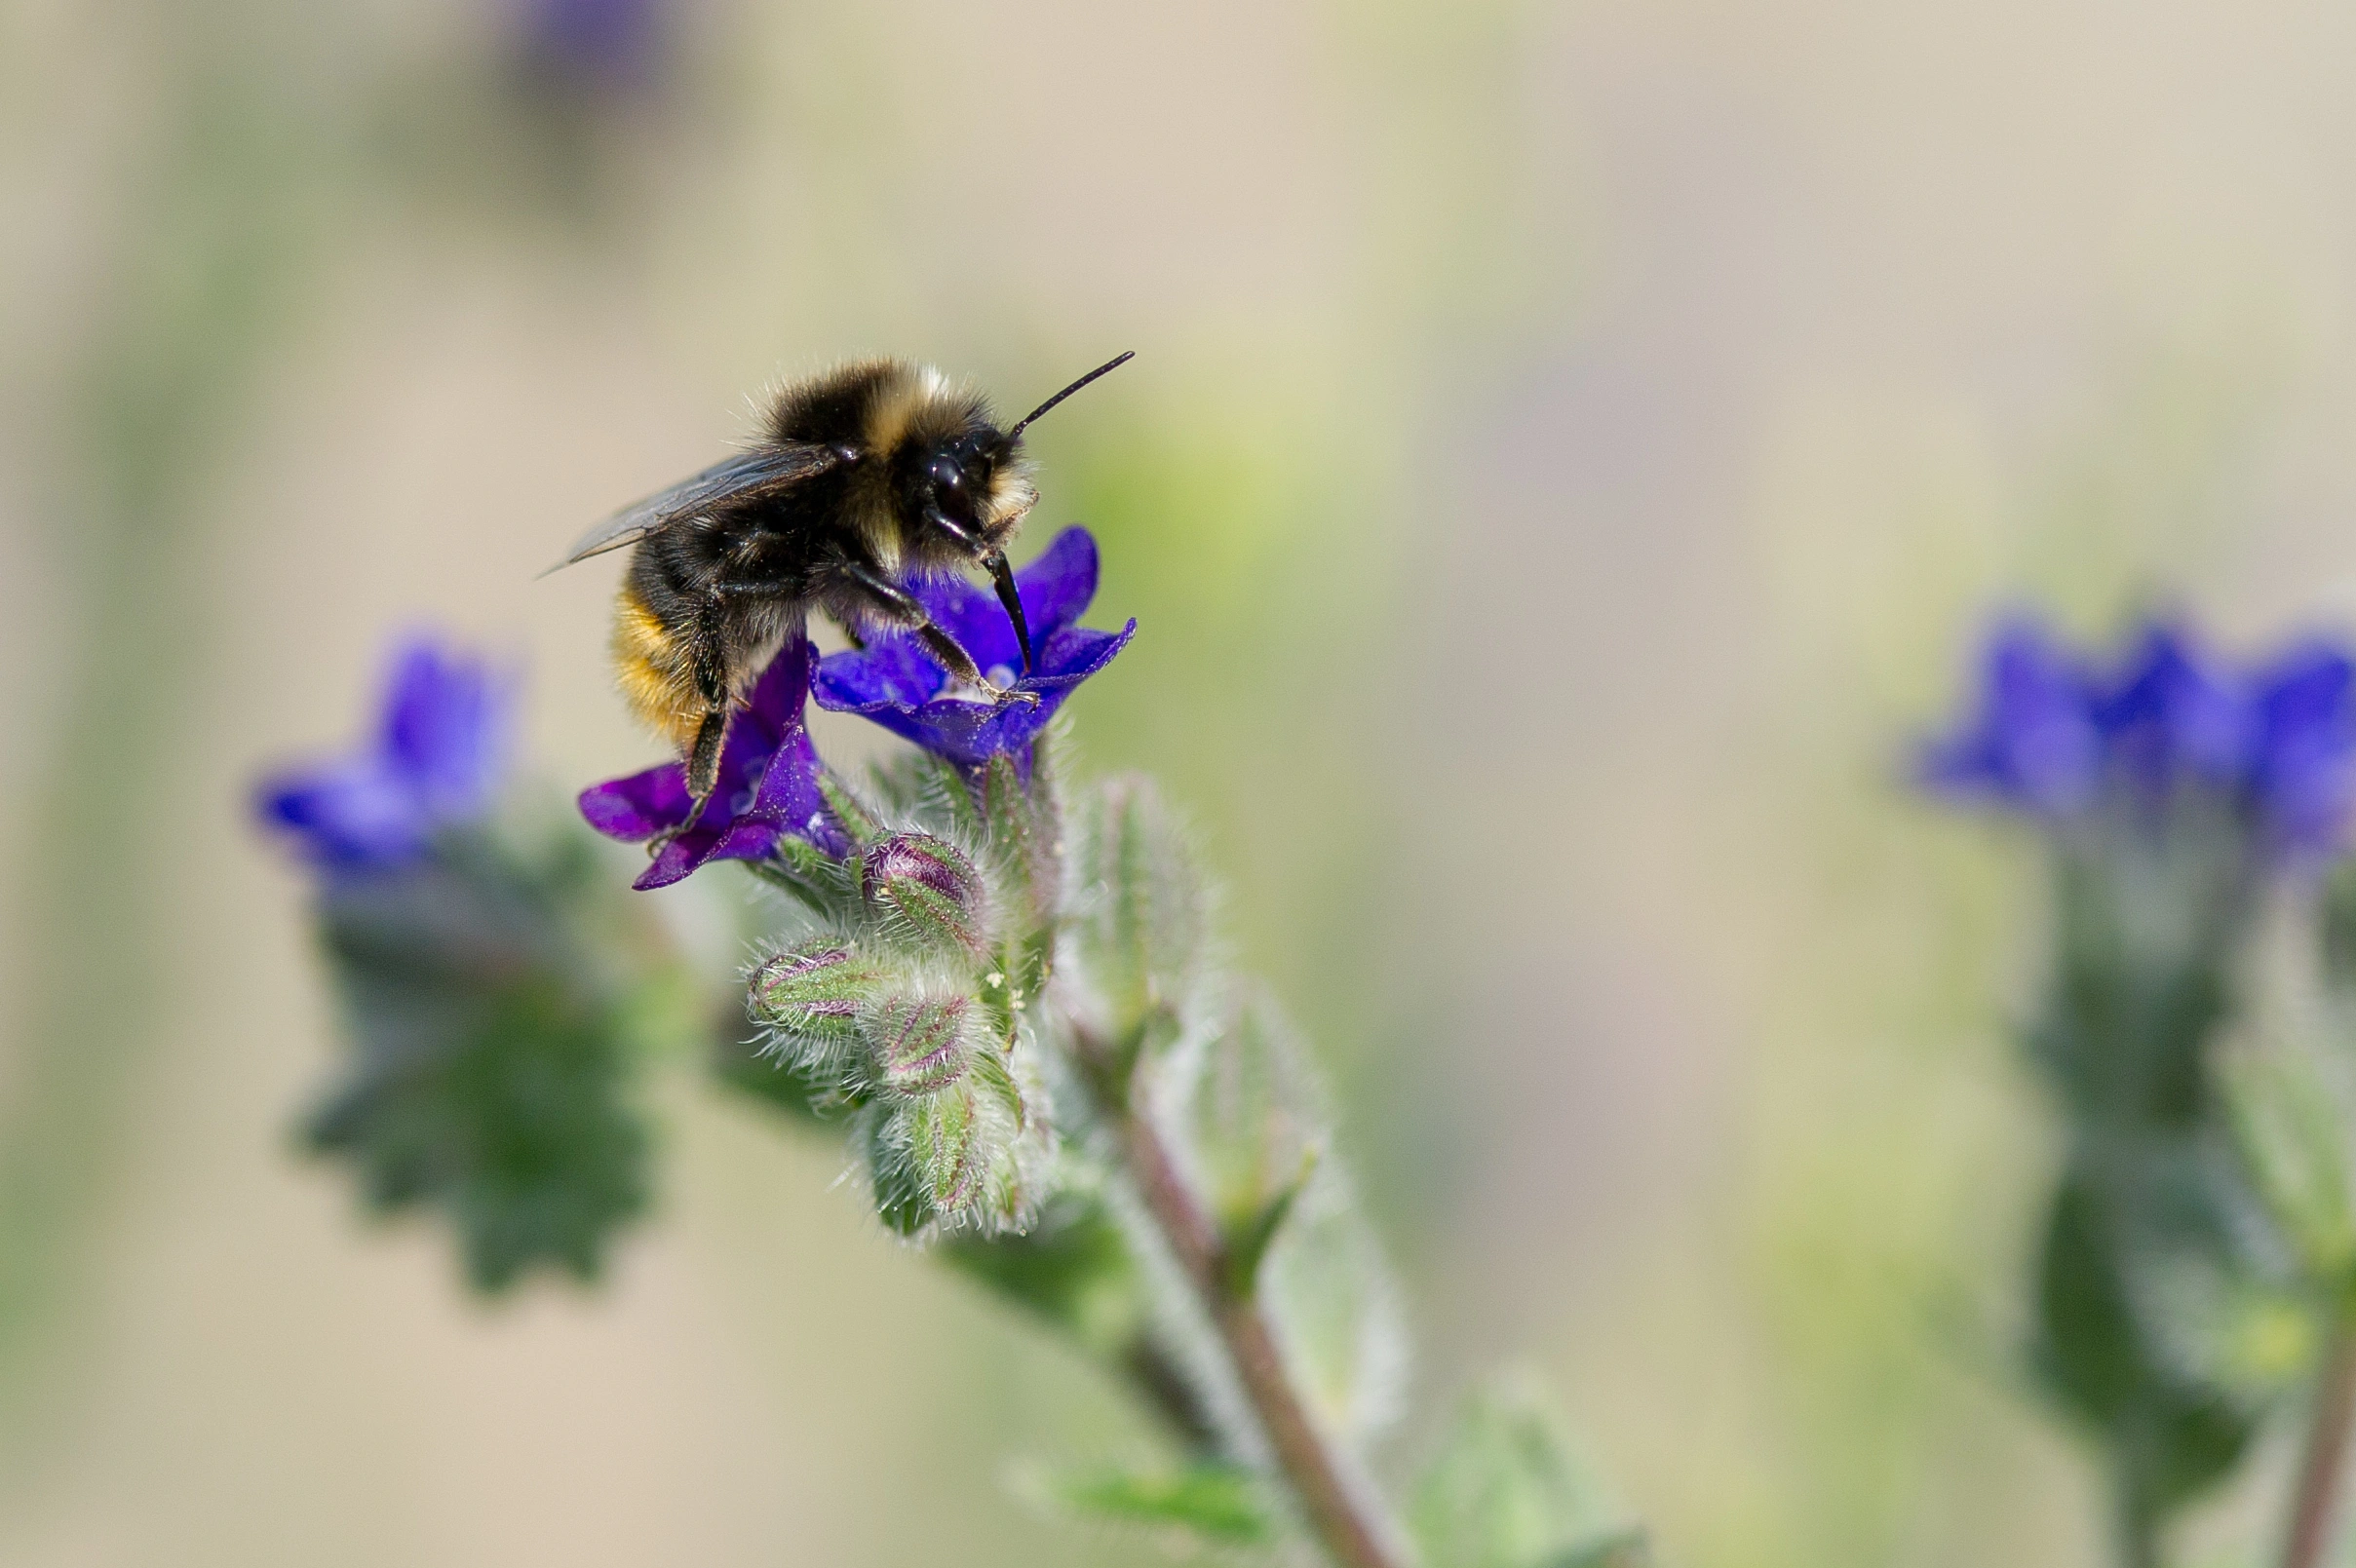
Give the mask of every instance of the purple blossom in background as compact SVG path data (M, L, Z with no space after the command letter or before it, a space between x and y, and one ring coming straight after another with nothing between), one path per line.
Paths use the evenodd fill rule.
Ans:
M2345 651L2337 646L2315 641L2290 650L2259 672L2252 705L2257 717L2249 776L2275 837L2295 852L2317 855L2334 853L2342 846L2352 796L2356 796L2356 712L2350 708L2356 669Z
M669 0L522 0L519 7L519 32L523 58L532 66L579 87L636 91L651 85L660 73L666 52Z
M2337 645L2310 641L2252 669L2236 669L2215 659L2186 629L2164 622L2144 627L2118 667L2108 669L2062 644L2033 620L2016 616L1997 625L1984 646L1973 711L1963 723L1922 748L1917 775L1926 788L1950 798L1982 800L2056 822L2127 798L2149 812L2185 786L2217 790L2245 812L2272 854L2291 860L2313 860L2338 851L2356 791L2356 667Z
M2242 677L2215 662L2188 631L2166 624L2146 627L2120 673L2096 699L2095 716L2107 758L2156 800L2186 778L2229 785L2239 777L2251 753L2255 717Z
M676 883L711 860L765 860L788 835L803 838L836 859L849 852L849 842L830 815L818 784L821 766L803 721L813 655L807 637L797 633L780 650L729 722L715 791L696 822L668 840L633 886L642 891ZM578 798L583 817L600 833L627 842L643 842L686 824L691 802L682 763L675 762L589 787Z
M400 646L391 664L376 736L352 754L314 767L290 770L264 781L255 805L264 824L286 833L306 858L334 873L347 874L397 867L424 857L441 828L481 819L489 809L505 767L511 712L510 691L480 659L460 656L420 635Z
M908 585L933 619L969 652L992 683L1038 695L1036 705L992 701L961 693L914 636L895 630L875 636L865 649L831 655L821 663L813 693L822 708L858 713L961 766L982 766L997 752L1013 752L1026 762L1030 746L1074 688L1110 663L1135 633L1134 618L1117 633L1076 626L1097 591L1099 564L1096 543L1085 528L1065 528L1037 559L1015 574L1018 590L1033 637L1033 669L1025 675L1012 624L991 591L958 579L932 579Z
M2061 816L2080 809L2093 798L2100 780L2102 744L2090 683L2075 655L2061 646L2033 620L2015 616L1997 625L1982 651L1975 712L1955 732L1925 746L1919 778L1932 791L1955 797L1985 799L2034 815Z

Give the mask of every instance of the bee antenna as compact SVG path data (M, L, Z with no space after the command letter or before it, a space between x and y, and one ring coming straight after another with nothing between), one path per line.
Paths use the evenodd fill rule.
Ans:
M1061 402L1089 384L1134 358L1135 351L1127 351L1082 376L1047 400L1009 430L1007 434L1009 440L1019 437L1024 430Z

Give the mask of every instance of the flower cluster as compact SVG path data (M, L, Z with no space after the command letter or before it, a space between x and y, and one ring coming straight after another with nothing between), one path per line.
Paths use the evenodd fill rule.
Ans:
M1117 634L1077 627L1099 580L1097 547L1085 528L1068 528L1015 579L1034 641L1027 673L1010 621L993 596L958 579L922 579L909 589L933 619L973 655L992 682L1028 695L1032 702L994 701L961 689L915 636L893 630L817 664L806 636L791 636L730 720L715 790L692 822L683 764L675 762L590 787L579 796L582 815L602 834L628 842L659 841L661 847L635 885L642 890L669 885L714 860L767 860L790 836L840 860L851 843L826 803L824 768L805 729L805 707L813 690L821 707L863 715L980 778L994 757L1005 755L1026 777L1036 740L1074 688L1110 663L1136 632L1134 619Z
M512 710L508 688L482 661L417 636L397 650L373 734L348 754L278 775L260 788L256 814L319 872L315 923L354 1047L305 1121L304 1137L314 1150L350 1166L368 1206L386 1212L431 1205L452 1221L472 1281L493 1292L544 1268L594 1278L610 1239L646 1205L648 1140L635 1093L637 1044L626 983L635 967L627 954L588 953L599 883L577 841L519 841L490 818L507 758Z
M1037 1050L1025 1050L1024 1005L1041 991L1055 899L1053 809L1030 789L1039 736L1072 690L1114 659L1135 632L1134 621L1116 634L1077 626L1098 586L1095 541L1075 526L1015 577L1032 641L1027 669L1007 611L989 594L959 580L920 580L909 587L932 620L970 652L994 685L1011 686L1028 701L995 700L961 687L911 633L892 630L820 663L806 635L792 635L731 717L714 792L699 810L676 761L588 788L578 799L585 820L608 837L659 846L636 887L661 888L718 859L741 860L794 892L805 915L803 938L774 947L752 972L749 1004L781 1083L819 1111L848 1117L883 1219L905 1234L946 1227L992 1233L1024 1228L1036 1207L1053 1144ZM877 775L881 805L867 805L820 760L804 721L812 694L824 708L865 715L930 753Z
M1973 710L1959 725L1922 748L1918 775L1928 789L1950 798L1983 800L2057 823L2123 806L2152 817L2190 789L2232 806L2276 859L2302 862L2338 850L2356 789L2356 665L2342 648L2320 641L2303 642L2251 668L2219 662L2188 630L2163 622L2144 627L2122 659L2107 663L2066 646L2031 617L2015 616L1997 625L1984 645Z
M1044 1193L1045 1167L1055 1149L1047 1091L1024 1012L1046 978L1023 901L1006 894L1024 874L1012 849L1030 832L1031 803L1014 785L1012 764L1000 761L986 794L999 822L968 851L941 833L914 827L868 834L855 859L827 863L799 885L812 932L770 951L750 974L749 1008L766 1033L765 1050L822 1108L850 1116L853 1141L871 1176L878 1215L905 1235L943 1225L991 1232L1024 1230Z

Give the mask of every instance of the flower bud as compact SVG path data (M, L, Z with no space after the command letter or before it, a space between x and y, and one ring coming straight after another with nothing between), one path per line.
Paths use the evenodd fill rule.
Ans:
M885 977L876 967L862 960L850 946L837 942L818 941L778 952L759 964L749 978L749 1005L754 1018L796 1035L835 1039L849 1038L855 1031L861 1008L872 998Z
M908 1111L908 1138L914 1166L936 1213L954 1214L974 1197L988 1152L980 1147L981 1114L971 1087L959 1086L913 1104Z
M973 863L949 843L923 832L899 832L877 842L869 849L862 863L862 891L870 903L888 907L931 940L979 952L983 947L983 883Z
M962 994L937 998L891 995L868 1013L866 1035L876 1054L875 1070L885 1090L898 1098L914 1098L930 1095L957 1082L965 1073L968 1061L965 1034L971 1000Z

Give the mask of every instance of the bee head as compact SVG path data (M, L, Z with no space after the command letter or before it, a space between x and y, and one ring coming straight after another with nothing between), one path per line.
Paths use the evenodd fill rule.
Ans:
M926 543L946 547L978 562L1003 548L1037 498L1019 462L1020 437L1001 432L985 421L976 420L958 435L918 451L915 455L910 513L933 538Z
M958 432L920 452L910 512L937 540L942 536L976 561L1003 560L1003 547L1038 497L1018 463L1024 430L1065 399L1133 357L1127 351L1064 387L1003 433L977 410Z

